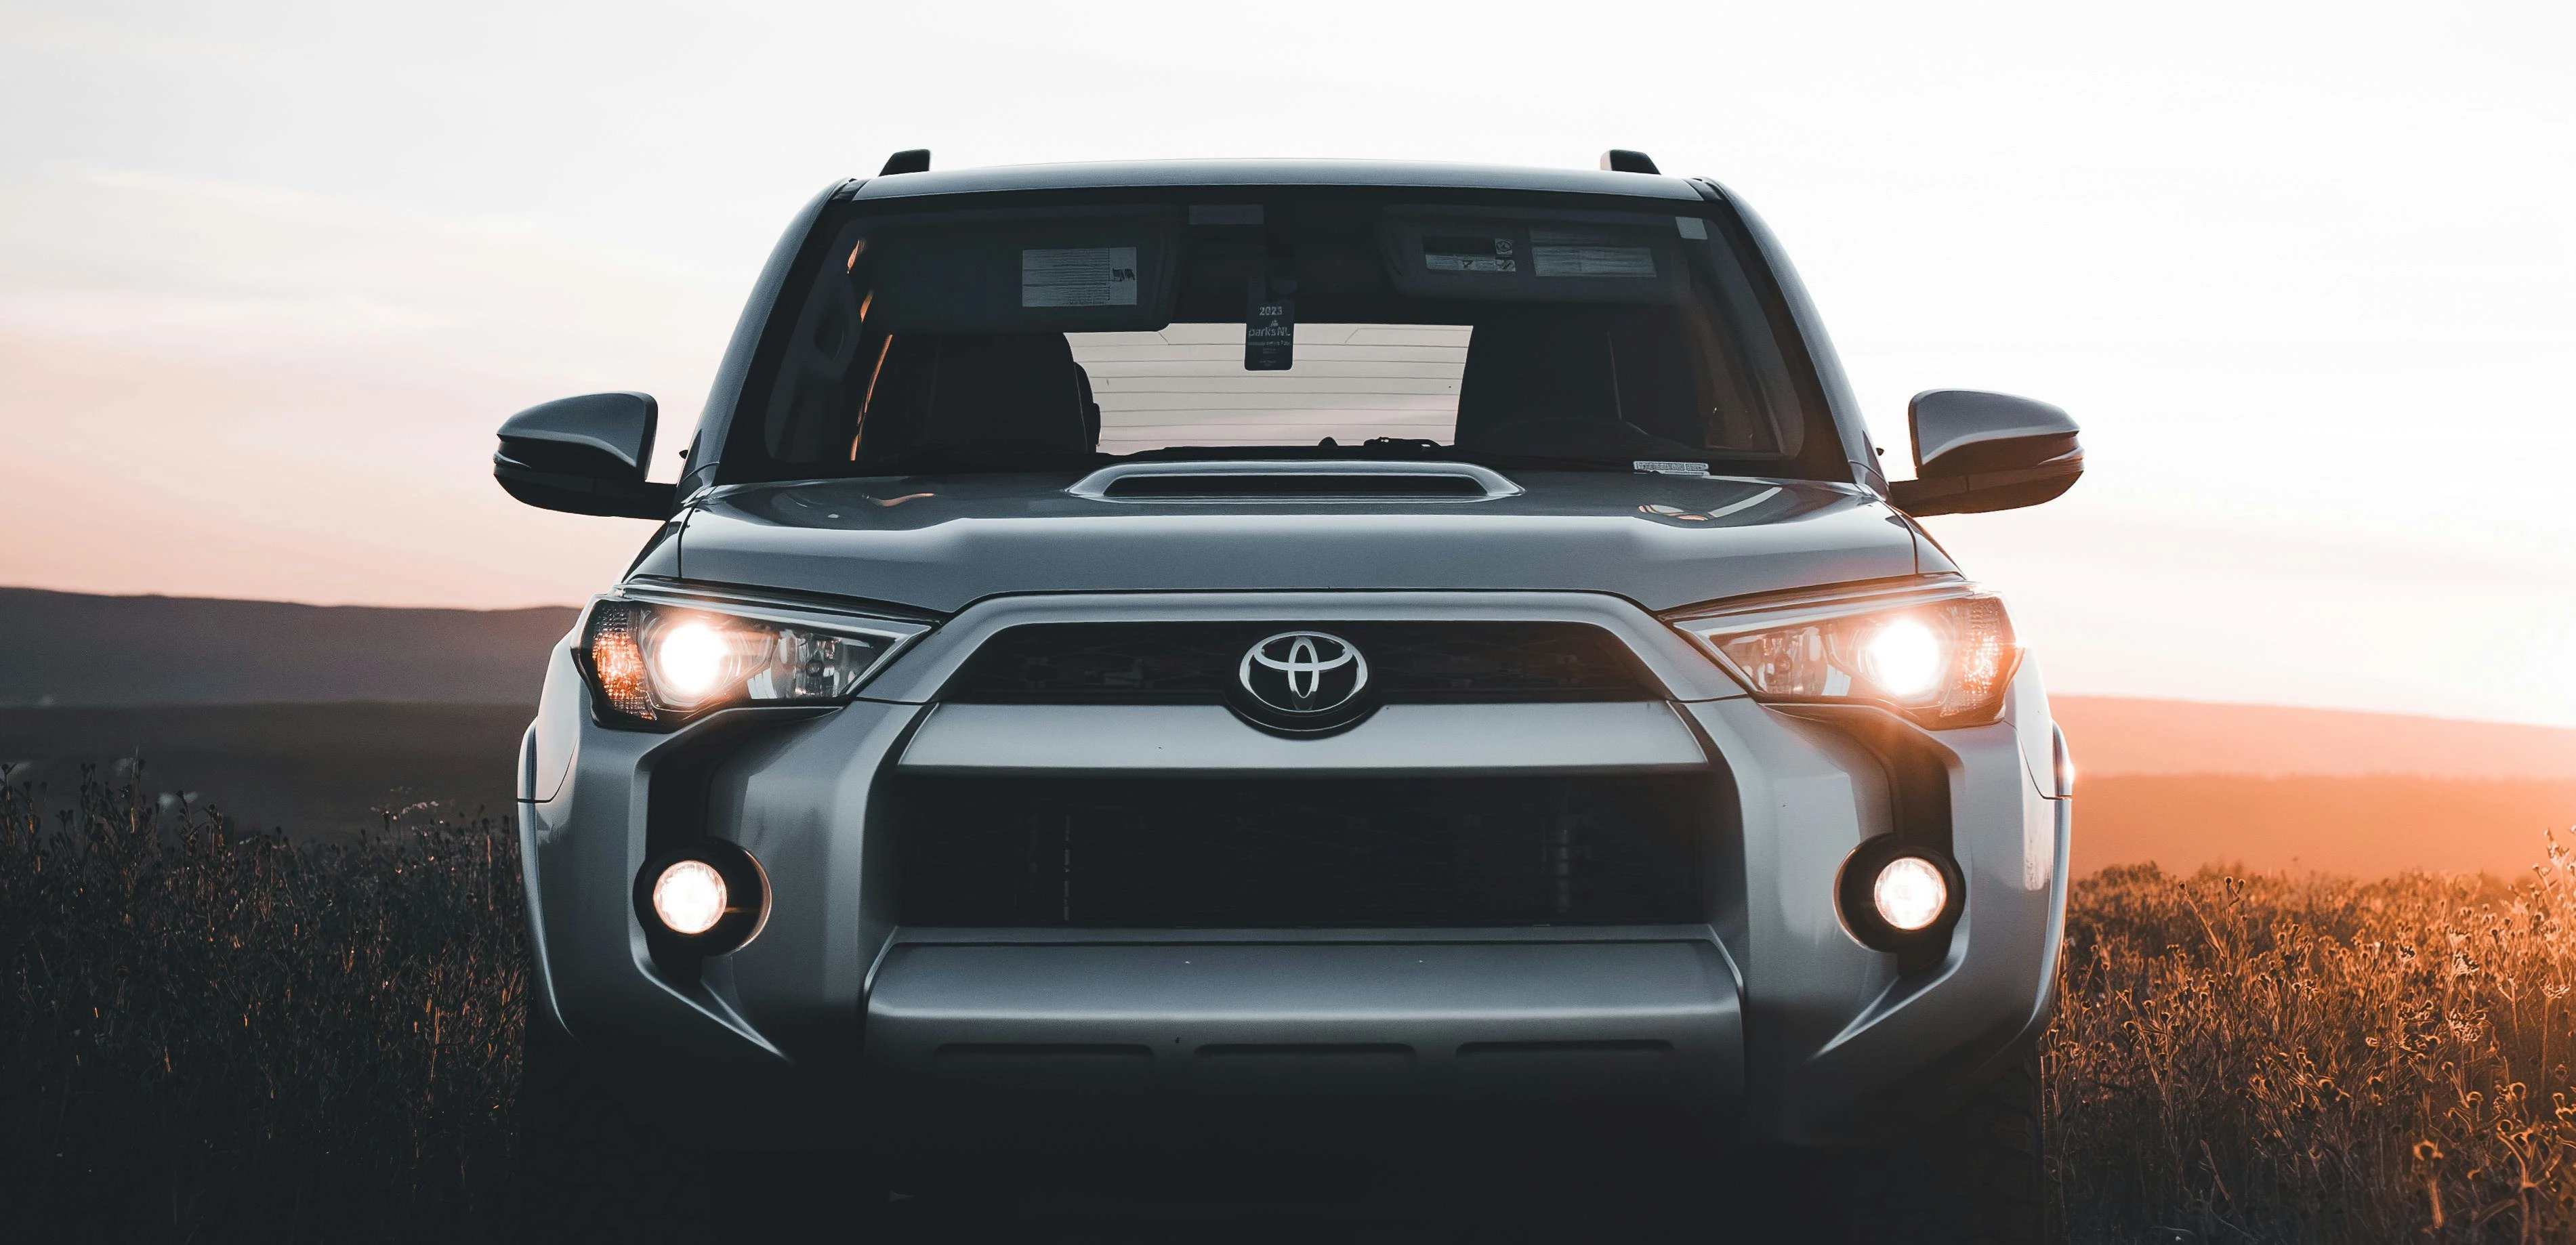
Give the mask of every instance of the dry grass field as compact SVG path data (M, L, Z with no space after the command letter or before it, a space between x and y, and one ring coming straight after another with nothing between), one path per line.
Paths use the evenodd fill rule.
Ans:
M487 1239L501 1234L527 1195L511 1178L527 1161L517 1111L525 970L514 838L498 823L395 825L355 843L234 835L221 819L93 781L49 814L42 792L0 789L0 1201L27 1239L334 1241ZM2078 1242L2562 1242L2576 1239L2576 878L2557 851L2522 878L2407 876L2369 883L2115 868L2074 887L2060 1016L2048 1046L2056 1150ZM633 1204L650 1208L656 1188L639 1181Z
M2576 1062L2576 876L2557 843L2527 878L2405 876L2363 884L2279 875L2170 877L2149 866L2103 870L2073 887L2058 1017L2045 1054L2063 1184L2076 1240L2143 1240L2146 1227L2182 1228L2209 1242L2563 1242L2576 1240Z

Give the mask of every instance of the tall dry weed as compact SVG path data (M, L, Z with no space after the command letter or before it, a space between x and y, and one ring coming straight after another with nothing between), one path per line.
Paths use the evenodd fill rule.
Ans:
M152 1241L453 1239L497 1190L510 1135L526 974L515 836L496 823L396 825L359 843L320 846L239 831L199 809L163 804L130 771L113 783L91 777L57 810L30 789L0 784L0 1207L13 1228L85 1239Z
M2328 878L2168 876L2150 866L2106 870L2073 886L2059 1016L2045 1052L2060 1167L2077 1240L2147 1240L2150 1227L2184 1228L2211 1242L2576 1242L2576 1025L2576 872L2554 839L2530 880L2412 875L2363 885Z
M196 807L164 807L130 774L84 784L55 812L30 790L0 783L0 1216L46 1239L332 1241L485 1239L509 1198L527 975L515 840L503 824L424 821L336 847L242 833ZM2059 1019L2045 1047L2056 1146L2076 1240L2087 1242L2173 1241L2156 1227L2187 1229L2208 1243L2576 1242L2576 871L2556 847L2528 880L2410 877L2377 883L2110 870L2074 885Z

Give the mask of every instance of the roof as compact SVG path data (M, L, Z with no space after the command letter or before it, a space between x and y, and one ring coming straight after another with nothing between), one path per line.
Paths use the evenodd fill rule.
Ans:
M1540 168L1452 163L1346 160L1175 160L1169 161L1029 164L881 175L867 179L853 197L861 200L1009 191L1082 188L1343 186L1548 191L1698 201L1702 196L1690 183L1678 177L1574 168Z

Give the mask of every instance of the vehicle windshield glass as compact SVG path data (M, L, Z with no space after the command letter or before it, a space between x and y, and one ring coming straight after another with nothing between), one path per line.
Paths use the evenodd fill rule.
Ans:
M740 480L970 471L1079 470L1128 457L1397 457L1626 469L1639 460L1705 462L1718 473L1828 478L1847 470L1829 418L1796 384L1772 317L1714 222L1701 216L1508 202L1427 203L1355 191L1280 193L1260 201L1083 204L925 212L917 204L863 205L828 223L822 258L789 287L722 454L722 478Z

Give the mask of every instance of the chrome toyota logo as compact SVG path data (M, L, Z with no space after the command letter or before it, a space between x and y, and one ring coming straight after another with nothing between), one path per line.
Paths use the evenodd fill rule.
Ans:
M1369 677L1367 661L1355 645L1338 636L1318 631L1292 631L1272 635L1249 647L1239 663L1237 681L1243 694L1238 703L1262 725L1299 732L1336 729L1356 722L1369 706L1363 696Z

